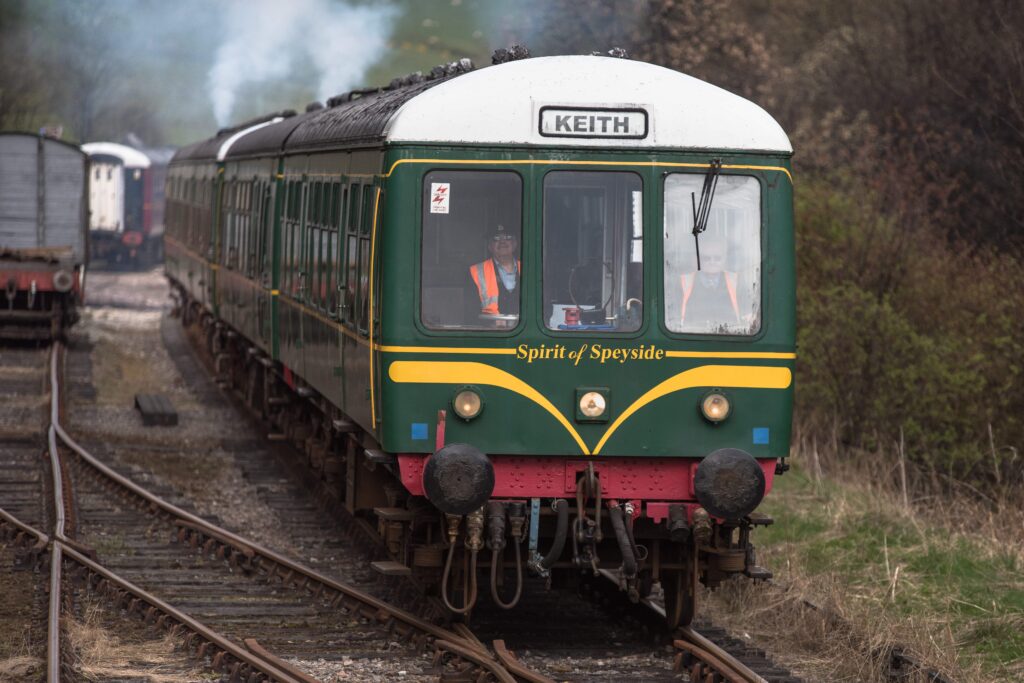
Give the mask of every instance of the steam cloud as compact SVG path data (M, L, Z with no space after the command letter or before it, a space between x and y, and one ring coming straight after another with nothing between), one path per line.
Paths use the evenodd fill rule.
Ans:
M217 123L223 127L229 123L239 89L247 83L283 78L289 74L295 56L307 57L320 73L316 97L321 100L354 87L367 68L376 61L385 48L394 12L392 7L354 7L331 0L294 0L286 3L279 0L233 0L225 7L225 40L218 49L207 81Z

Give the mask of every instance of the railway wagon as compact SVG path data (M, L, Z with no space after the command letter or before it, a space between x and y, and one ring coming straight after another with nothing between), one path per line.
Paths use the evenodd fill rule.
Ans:
M159 262L161 249L163 193L165 168L155 165L147 154L132 147L112 142L92 142L81 146L91 159L90 205L91 256L112 265L139 266Z
M88 158L77 146L47 137L28 133L0 132L0 338L53 339L78 320L78 307L83 302L86 268L88 261Z
M290 112L241 126L179 151L169 169L166 269L183 302L184 321L200 321L219 370L277 430L302 448L308 463L351 511L377 521L393 559L374 566L384 573L413 573L434 584L453 612L469 612L489 575L491 599L509 608L514 602L524 571L555 579L583 571L610 571L634 600L662 584L669 623L689 622L695 612L697 580L713 586L731 575L770 576L756 564L750 531L772 521L754 511L784 466L789 447L795 335L791 146L782 128L754 103L678 72L622 58L583 56L508 59L512 51L481 70L463 61L393 81L389 87L346 93L296 116Z

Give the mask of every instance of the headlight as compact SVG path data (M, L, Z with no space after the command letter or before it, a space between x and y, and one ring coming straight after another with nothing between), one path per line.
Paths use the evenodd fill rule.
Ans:
M597 418L603 415L606 409L606 402L604 397L599 392L593 391L589 391L582 395L579 401L579 408L581 413L589 418Z
M478 416L482 410L483 405L480 395L475 391L471 389L464 389L457 393L452 402L453 408L457 415L461 418L468 421Z
M731 407L729 400L722 393L716 392L711 392L704 397L701 404L701 410L704 418L713 423L718 423L723 421L730 415Z

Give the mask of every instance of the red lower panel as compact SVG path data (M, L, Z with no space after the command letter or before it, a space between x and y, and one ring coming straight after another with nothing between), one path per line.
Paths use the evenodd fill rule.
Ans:
M11 289L22 291L30 290L34 280L37 292L51 291L55 289L53 283L53 276L57 268L46 270L6 270L0 269L0 288L6 289L13 279L14 285Z
M545 498L574 497L578 475L592 463L601 480L602 497L618 499L672 501L694 500L693 478L700 459L627 457L611 458L589 458L506 456L491 456L495 471L494 498ZM424 495L422 476L429 454L398 454L402 483L413 495ZM766 493L771 489L775 468L775 459L759 460L766 477Z

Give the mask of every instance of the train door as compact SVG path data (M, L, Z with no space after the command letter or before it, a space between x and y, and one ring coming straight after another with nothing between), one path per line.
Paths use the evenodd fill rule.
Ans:
M255 221L257 227L253 263L251 270L251 276L259 286L252 288L255 299L256 318L255 323L257 334L263 348L270 350L272 327L271 321L272 275L272 250L271 246L273 229L272 194L271 186L264 178L256 181L254 193Z
M342 348L344 380L343 392L345 412L362 423L361 414L368 416L369 389L367 380L368 374L368 356L362 352L359 312L360 258L362 250L362 232L363 214L366 210L364 199L365 189L370 187L353 178L348 185L348 209L345 224L344 240L345 244L343 269L344 287L341 316L341 323L343 327Z
M382 267L384 262L380 255L379 243L381 239L380 232L383 226L381 218L384 196L378 179L372 188L369 223L370 229L367 317L370 365L371 420L375 431L381 418L381 373L382 361L379 342L380 336L380 322Z
M124 177L121 164L112 160L95 160L91 162L92 174L90 181L90 230L109 233L118 233L123 230L122 219L124 212Z

